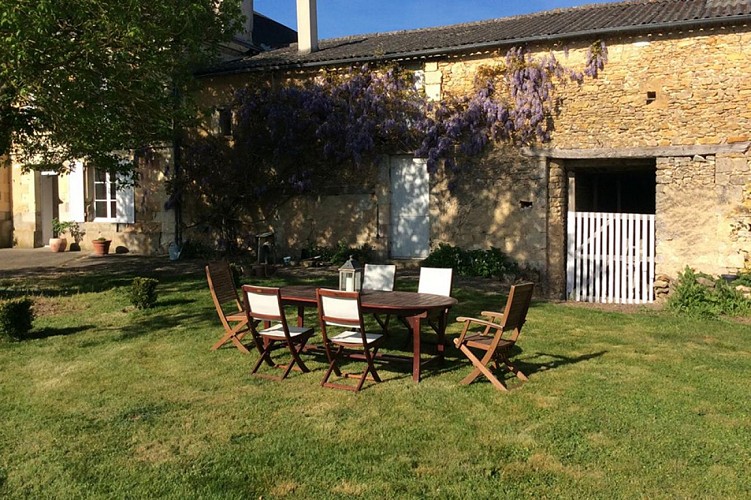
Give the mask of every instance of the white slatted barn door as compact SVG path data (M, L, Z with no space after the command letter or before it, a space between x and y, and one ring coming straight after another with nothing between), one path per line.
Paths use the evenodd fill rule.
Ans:
M585 212L568 212L567 296L570 300L592 302L632 304L654 302L653 286L655 275L655 215Z

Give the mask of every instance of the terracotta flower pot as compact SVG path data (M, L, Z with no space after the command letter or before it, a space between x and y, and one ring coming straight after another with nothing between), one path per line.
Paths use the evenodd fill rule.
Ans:
M67 244L67 239L58 237L59 238L51 238L49 241L49 247L52 252L62 252L66 250Z
M93 240L92 243L95 256L96 255L108 255L109 251L111 240Z

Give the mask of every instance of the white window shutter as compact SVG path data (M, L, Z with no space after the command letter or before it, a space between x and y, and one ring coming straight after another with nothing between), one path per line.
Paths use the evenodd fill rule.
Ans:
M116 222L121 223L135 223L134 188L132 185L121 186L118 182L118 187L116 197L116 205L117 211L116 218Z
M68 218L73 221L81 223L85 221L85 207L84 184L84 166L82 161L76 159L72 164L68 178Z

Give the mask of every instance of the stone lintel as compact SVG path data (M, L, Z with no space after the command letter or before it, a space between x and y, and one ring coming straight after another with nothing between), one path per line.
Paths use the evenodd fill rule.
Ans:
M654 147L616 148L581 149L535 148L522 148L522 153L528 156L561 159L636 158L675 157L687 157L733 153L746 153L749 149L751 142L740 142L730 144Z

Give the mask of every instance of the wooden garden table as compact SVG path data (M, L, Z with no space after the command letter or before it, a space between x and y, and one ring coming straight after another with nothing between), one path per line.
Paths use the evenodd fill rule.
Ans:
M405 318L411 328L413 339L412 368L413 380L419 383L421 366L432 361L443 359L445 344L445 331L449 309L459 302L454 298L440 295L400 291L386 291L364 290L361 294L361 305L364 313L386 314ZM282 303L298 306L298 326L303 326L304 308L309 307L317 307L316 291L318 287L305 285L281 286ZM426 360L421 360L421 342L420 337L422 319L434 315L438 316L437 332L438 338L437 355ZM394 356L382 356L387 359Z

